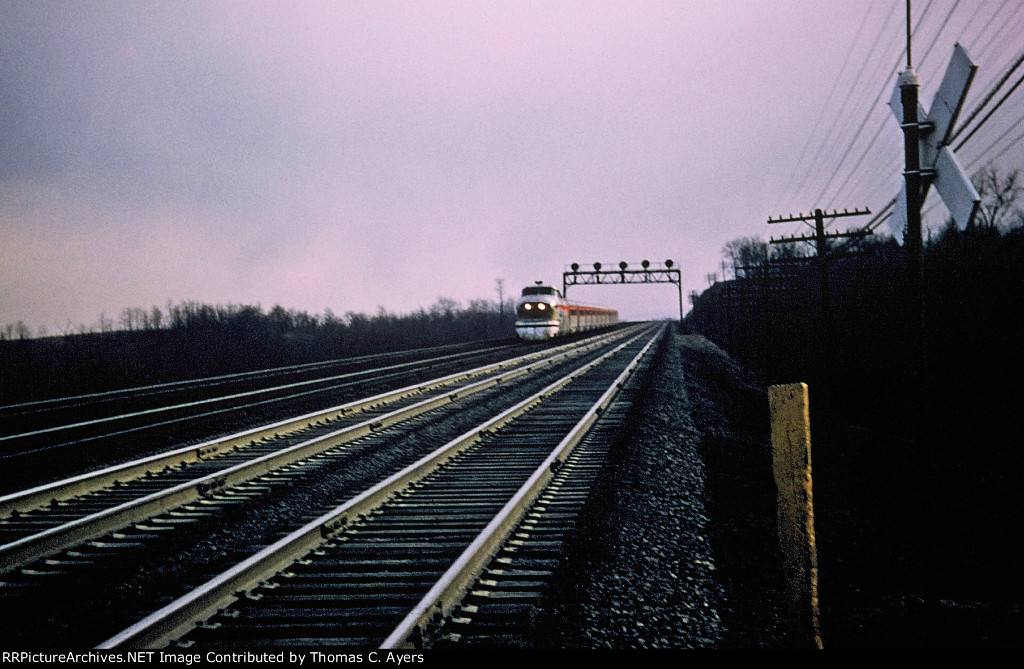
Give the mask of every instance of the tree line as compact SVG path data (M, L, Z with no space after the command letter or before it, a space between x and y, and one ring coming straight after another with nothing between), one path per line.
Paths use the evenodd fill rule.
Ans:
M872 416L898 414L911 408L894 411L897 404L918 404L918 398L889 397L900 394L897 388L860 392L878 378L898 384L923 371L914 367L923 357L925 378L932 382L977 379L984 360L1002 358L1013 367L1020 358L1021 331L1015 321L1024 293L1024 213L1017 204L1023 185L1016 171L1001 175L989 168L974 177L983 201L971 227L962 231L951 221L924 241L924 332L910 333L908 313L919 306L909 304L904 250L888 235L874 235L848 240L832 240L826 257L827 295L822 295L816 258L798 243L770 244L755 236L732 240L723 247L723 273L708 275L710 286L702 293L691 293L686 326L709 337L768 384L814 380L821 400L842 399L839 415ZM897 417L892 422L905 426L907 422Z
M753 238L734 240L722 249L729 275L714 276L708 289L692 295L685 326L708 337L766 385L801 382L809 385L816 502L820 487L826 529L851 538L843 559L864 561L884 579L899 575L901 587L924 588L969 574L971 583L995 601L1024 587L1024 580L1005 547L1024 540L1018 511L1024 501L1018 475L1024 468L1024 452L1019 448L1023 333L1018 321L1024 297L1024 213L1017 204L1022 186L1016 171L1004 176L988 169L974 180L984 201L972 227L962 231L951 221L923 241L923 304L911 301L905 250L888 236L869 236L847 246L833 245L827 255L827 292L823 299L816 258ZM923 328L911 315L923 309ZM975 569L983 558L984 574Z
M260 305L213 305L192 301L149 307L124 308L116 322L101 315L98 326L57 336L31 337L25 327L5 326L0 343L0 401L6 404L42 397L73 394L277 366L486 339L502 339L514 336L514 309L512 304L474 298L465 306L450 298L441 297L432 305L407 314L395 314L380 306L374 315L349 311L339 316L329 309L318 315L277 305L265 311Z

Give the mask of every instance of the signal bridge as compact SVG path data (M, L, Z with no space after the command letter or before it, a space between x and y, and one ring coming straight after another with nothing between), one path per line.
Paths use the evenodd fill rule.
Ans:
M681 323L683 318L683 308L681 278L681 270L673 267L674 262L669 258L663 264L653 265L647 260L642 261L639 268L630 268L629 263L622 261L618 264L618 269L603 269L602 263L594 262L592 270L582 269L578 263L572 263L569 271L563 272L563 296L567 297L568 286L584 285L671 283L677 285L679 301L679 317Z

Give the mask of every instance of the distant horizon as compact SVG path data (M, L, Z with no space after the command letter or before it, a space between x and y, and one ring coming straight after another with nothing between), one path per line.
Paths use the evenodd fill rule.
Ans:
M383 308L386 314L401 317L429 311L444 299L453 299L440 296L429 305L417 307L407 311L394 311L382 305L371 311L358 311L352 310L340 311L327 307L317 311L297 308L277 303L268 305L260 303L235 302L208 303L198 300L169 300L161 304L125 306L110 314L102 312L91 323L78 323L69 329L66 325L59 330L51 330L44 325L35 327L32 323L20 322L30 331L25 338L34 338L56 337L86 333L115 332L144 329L140 327L127 328L122 326L122 316L127 309L140 309L150 312L154 308L159 308L164 319L168 316L168 306L175 305L196 304L213 307L254 307L266 314L277 306L291 313L304 313L317 318L327 317L329 311L334 317L344 320L347 314L355 314L372 318ZM620 320L634 322L669 320L679 321L678 309L674 315L664 315L656 312L634 313L625 317L620 309ZM458 310L468 310L472 301L482 301L498 309L499 303L496 295L492 297L476 297L464 302L454 299ZM505 294L505 305L514 304L520 295L521 287L513 295ZM18 335L7 337L6 328L15 328L19 325L17 321L13 323L1 323L0 328L5 329L4 338L19 339ZM573 295L569 299L574 302L598 305L597 301L580 299ZM109 329L103 330L105 318L110 325ZM684 303L684 314L689 311L689 303Z
M684 305L720 269L723 247L733 239L803 233L801 223L768 227L767 219L814 208L883 210L902 184L903 135L887 104L905 58L904 0L812 0L564 3L445 0L428 3L272 3L229 0L164 3L7 0L0 7L0 325L19 323L56 333L135 306L180 299L212 304L277 304L309 313L415 312L443 296L465 304L474 299L496 299L495 280L503 278L509 295L539 279L558 285L567 264L672 259L681 270ZM965 121L1021 53L1024 4L939 1L914 4L914 63L927 109L958 41L979 66L961 117ZM991 104L976 117L956 157L970 174L992 161L1002 170L1024 169L1024 88L1018 88L988 117ZM573 289L572 298L618 308L627 318L679 316L677 287L660 286L644 292ZM933 192L923 208L927 229L941 227L947 212Z

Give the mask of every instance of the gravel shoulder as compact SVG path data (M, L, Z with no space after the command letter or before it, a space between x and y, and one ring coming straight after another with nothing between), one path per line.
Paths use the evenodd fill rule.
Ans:
M591 495L591 499L561 573L538 618L535 647L641 649L739 647L774 647L786 645L779 618L780 570L774 535L774 487L771 477L766 398L721 350L700 336L678 335L667 336L644 392Z
M666 340L643 395L594 490L576 540L538 620L537 648L786 648L795 646L783 617L781 561L776 539L776 510L766 390L752 383L728 355L702 336L677 334ZM891 439L845 438L818 429L815 440L814 489L822 636L826 648L1020 648L1024 617L1011 537L1018 533L1009 504L993 488L970 487L963 459L938 465L918 453L901 453L905 446Z

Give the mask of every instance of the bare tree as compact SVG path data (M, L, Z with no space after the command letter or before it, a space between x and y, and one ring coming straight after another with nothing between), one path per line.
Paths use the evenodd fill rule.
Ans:
M981 198L981 203L974 219L975 224L980 228L1006 230L1020 224L1024 217L1024 213L1015 203L1024 190L1024 185L1016 168L1001 176L994 166L989 165L975 174L972 180Z
M435 317L442 316L449 318L453 317L456 312L460 310L460 304L454 299L442 296L438 298L434 305L431 306L429 311L431 315Z
M735 266L756 266L764 264L768 257L768 244L763 240L757 237L746 237L736 239L726 243L722 250L723 256Z
M771 260L782 259L806 258L808 254L808 248L799 242L785 242L772 245Z
M746 277L749 270L755 267L762 267L767 261L769 256L768 245L765 241L757 237L737 238L725 244L722 251L724 257L729 261L738 277Z

